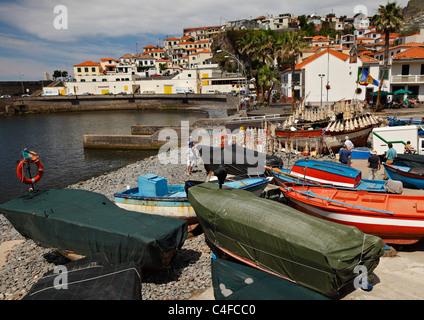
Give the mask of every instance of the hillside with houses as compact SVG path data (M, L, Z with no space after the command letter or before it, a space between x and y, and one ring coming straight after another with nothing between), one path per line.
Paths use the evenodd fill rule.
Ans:
M120 57L104 57L97 61L82 61L73 66L73 76L56 91L61 95L104 94L169 94L184 93L205 94L216 93L249 95L251 100L255 98L271 103L271 92L274 99L285 101L301 100L310 105L321 105L336 101L355 99L373 101L378 86L360 81L360 77L365 73L378 82L383 80L380 90L390 93L400 89L409 90L411 98L424 100L424 30L418 20L409 19L397 32L391 32L387 41L384 33L373 25L373 17L358 13L354 17L338 16L332 13L322 17L314 15L297 17L289 13L226 22L222 25L188 28L183 29L181 36L164 39L162 45L144 47L142 53L128 53ZM292 68L286 57L271 55L266 63L273 71L273 84L263 88L257 73L253 72L252 61L240 45L242 38L253 32L272 35L277 43L281 35L296 32L301 34L303 46ZM386 42L389 48L388 66L384 65ZM281 53L283 48L274 47L274 52Z

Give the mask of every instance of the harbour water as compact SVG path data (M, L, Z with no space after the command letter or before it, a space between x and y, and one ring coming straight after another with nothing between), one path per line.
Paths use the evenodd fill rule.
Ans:
M15 197L26 193L31 186L21 182L16 173L17 164L23 158L22 153L23 148L37 152L44 167L44 174L42 178L35 186L39 190L65 187L76 182L114 170L157 153L155 150L124 150L84 149L82 143L82 137L84 133L97 134L131 134L131 126L136 124L163 125L178 125L183 121L195 122L198 118L208 118L208 113L194 112L187 112L178 110L154 111L142 110L138 111L109 111L74 113L34 114L5 117L0 118L0 203L3 203ZM36 171L35 165L32 170L34 175Z

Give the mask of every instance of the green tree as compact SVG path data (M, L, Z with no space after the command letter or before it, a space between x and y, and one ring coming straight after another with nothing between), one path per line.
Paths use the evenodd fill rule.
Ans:
M376 27L376 31L384 34L385 36L384 68L381 74L378 92L376 106L377 112L383 108L380 104L380 94L384 79L387 70L389 58L389 39L390 33L397 32L401 29L402 24L403 20L402 12L402 8L399 7L396 2L388 2L385 6L381 5L378 10L378 14L374 15L372 18L372 24Z
M62 71L58 70L54 70L53 74L52 76L54 80L55 80L61 77L62 75Z
M271 96L271 92L275 84L279 84L280 82L279 78L279 74L275 69L273 66L267 65L262 65L260 69L258 71L258 82L260 86L261 90L261 92L262 100L267 102L267 104L269 104Z

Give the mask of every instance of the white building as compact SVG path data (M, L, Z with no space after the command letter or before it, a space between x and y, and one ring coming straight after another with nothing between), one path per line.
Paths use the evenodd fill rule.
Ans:
M246 79L237 74L227 74L218 69L217 65L206 64L197 66L195 69L184 70L173 77L157 77L146 79L126 78L125 80L111 78L107 81L73 82L65 82L65 94L74 94L81 95L87 92L95 95L108 94L118 94L122 92L129 94L143 93L172 94L178 93L184 90L189 90L194 93L200 94L221 93L230 93L245 89L246 85Z
M362 58L352 59L349 55L339 51L331 49L326 49L308 58L295 66L295 75L294 98L298 99L301 98L305 100L305 104L318 105L323 105L344 99L347 100L356 99L365 100L367 90L361 90L360 94L355 93L359 85L357 84L360 68L364 65L368 68L371 76L378 80L379 62L375 60L363 63ZM282 85L281 92L290 100L292 95L291 80L291 70L288 69L282 73ZM329 84L329 89L326 88Z
M400 89L404 89L412 92L413 93L407 96L424 100L424 47L412 47L393 56L391 70L390 85L391 85L390 89L391 93Z

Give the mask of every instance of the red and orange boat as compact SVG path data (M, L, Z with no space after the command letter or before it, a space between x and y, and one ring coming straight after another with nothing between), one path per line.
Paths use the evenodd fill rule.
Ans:
M290 206L311 215L342 224L354 226L366 233L378 236L387 243L400 244L413 244L424 238L424 196L392 194L379 194L363 191L354 191L342 190L317 186L299 185L292 183L285 183L281 189Z

